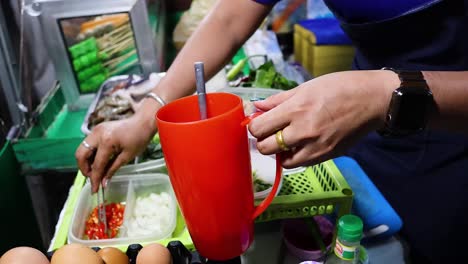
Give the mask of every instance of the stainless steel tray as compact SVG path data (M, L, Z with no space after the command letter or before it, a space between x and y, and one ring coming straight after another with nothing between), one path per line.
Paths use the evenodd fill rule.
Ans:
M105 92L113 88L115 84L119 83L126 80L129 80L129 85L134 84L138 82L143 78L137 75L121 75L115 76L110 78L103 83L100 87L96 95L88 109L82 125L81 130L85 135L89 135L91 133L91 129L89 127L89 118L96 108L98 104L105 94Z

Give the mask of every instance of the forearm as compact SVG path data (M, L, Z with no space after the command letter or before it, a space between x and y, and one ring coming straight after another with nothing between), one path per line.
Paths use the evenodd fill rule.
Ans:
M446 129L468 133L468 72L454 72L432 71L430 72L423 72L425 78L433 94L437 108L430 121L430 127L437 129Z
M258 27L269 12L271 8L256 3L250 0L238 0L234 1L226 0L221 0L203 21L198 28L187 42L160 83L153 91L167 102L173 101L178 98L192 94L195 89L195 77L193 64L197 61L203 61L205 65L205 77L207 80L218 72L246 40ZM143 115L153 118L156 111L160 106L151 100L145 100L139 111Z

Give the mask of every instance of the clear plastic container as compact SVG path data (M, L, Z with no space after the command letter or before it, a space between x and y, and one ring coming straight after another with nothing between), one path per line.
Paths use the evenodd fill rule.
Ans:
M256 172L258 178L262 180L262 181L271 185L272 186L260 192L254 192L254 197L257 201L257 199L263 199L268 196L272 189L275 180L276 172L276 161L274 155L269 156L263 155L256 151L250 151L251 159L252 171ZM281 177L278 189L275 195L278 195L281 189L282 185L283 177Z
M282 90L265 88L260 88L240 87L236 87L232 88L227 88L219 90L219 92L225 92L235 94L239 96L243 99L249 101L254 101L266 99L268 97L277 93L282 92Z
M72 218L68 236L68 243L77 243L92 247L93 246L105 247L106 246L125 246L134 243L140 243L153 242L170 237L176 226L177 206L175 196L170 183L168 175L163 174L142 174L138 175L124 175L114 176L105 190L106 202L125 203L126 206L124 216L124 221L117 237L112 239L93 240L89 240L84 236L85 227L85 223L92 209L97 206L97 200L95 195L91 195L91 187L89 182L86 183L80 194L79 199ZM162 231L157 234L149 234L141 236L129 237L127 235L126 229L134 210L137 197L145 197L152 193L159 194L163 192L169 193L170 198L169 223Z
M162 159L153 160L140 163L136 164L130 164L122 167L114 174L117 175L141 174L144 173L162 173L167 174L167 170L165 162L165 161L162 157Z

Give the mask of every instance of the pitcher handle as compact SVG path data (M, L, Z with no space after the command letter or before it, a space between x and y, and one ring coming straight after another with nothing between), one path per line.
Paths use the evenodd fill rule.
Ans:
M280 155L276 153L276 171L275 180L271 191L268 195L259 205L255 207L252 219L254 219L264 212L271 203L276 195L276 194L278 190L282 175L282 169ZM258 111L246 117L241 123L242 126L245 126L249 124L251 120L258 116L262 114L264 112Z
M278 190L282 175L282 168L281 164L280 155L276 153L276 174L274 183L271 191L265 199L257 206L255 208L252 219L254 219L264 212L271 203L276 195L276 194Z

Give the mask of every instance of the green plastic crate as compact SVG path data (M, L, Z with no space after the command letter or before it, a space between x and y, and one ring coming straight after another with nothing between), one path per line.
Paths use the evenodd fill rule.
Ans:
M267 210L256 219L257 222L262 222L280 219L308 217L318 215L323 215L336 213L338 217L345 214L350 213L353 199L353 192L332 159L323 163L308 168L303 172L287 175L283 175L283 179L280 192L273 200ZM127 166L116 173L117 174L152 173L167 173L167 169L163 160L156 160L139 164ZM257 203L261 203L260 199Z
M29 129L24 136L13 141L13 148L17 159L25 171L43 169L74 169L77 167L74 153L84 137L80 129L83 120L86 113L86 109L70 111L65 103L65 99L59 84L46 95L44 100L38 108L39 114L35 123Z
M257 218L257 222L262 222L280 219L309 217L317 215L328 215L336 213L337 218L345 214L350 213L353 199L353 193L343 176L332 160L307 168L304 172L293 174L283 176L283 181L279 195L275 198L266 211Z

